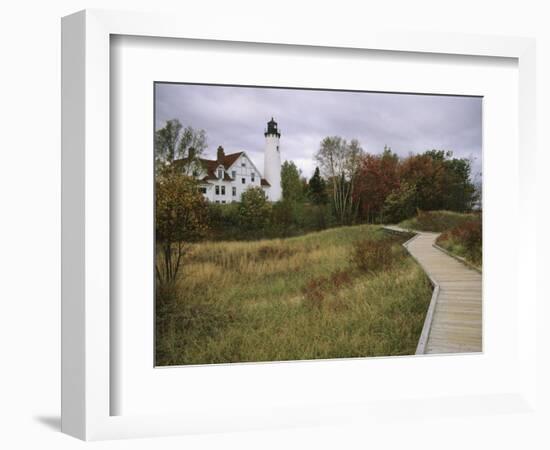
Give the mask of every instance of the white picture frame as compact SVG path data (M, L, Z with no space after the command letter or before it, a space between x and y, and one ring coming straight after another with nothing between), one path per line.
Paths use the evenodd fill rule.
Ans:
M518 210L523 219L519 225L522 238L516 249L519 281L522 287L522 299L518 311L519 360L521 365L515 391L484 397L480 394L468 399L487 412L492 412L505 402L520 411L533 404L536 397L536 345L536 315L534 258L536 246L535 235L529 232L535 225L534 188L529 175L535 171L535 45L533 39L426 33L428 34L371 31L358 35L351 32L328 37L323 33L311 29L279 31L275 36L254 27L234 29L231 25L213 30L205 29L200 22L189 21L183 28L180 21L168 15L88 10L65 17L62 22L62 265L62 430L66 433L87 440L156 436L215 431L227 431L336 422L349 419L369 420L379 414L387 414L392 405L378 401L372 404L344 403L332 408L330 415L320 410L318 405L307 404L300 408L277 408L270 412L240 411L237 415L225 404L217 414L194 413L172 414L110 415L112 386L110 375L111 354L110 289L110 154L110 37L114 35L195 39L252 43L270 43L342 49L364 49L385 51L514 58L518 63L519 85L519 159ZM441 405L461 410L464 415L475 413L468 402L458 404L450 398L438 400ZM422 407L422 399L411 410Z

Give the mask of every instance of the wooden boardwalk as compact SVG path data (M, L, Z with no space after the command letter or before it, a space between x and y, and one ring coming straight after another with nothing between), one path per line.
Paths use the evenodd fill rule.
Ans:
M430 308L427 313L425 326L418 346L417 353L428 353L432 354L466 352L482 352L482 278L481 274L434 247L438 233L418 232L416 236L407 242L405 246L409 252L418 262L436 285ZM396 227L386 227L397 231L401 230Z

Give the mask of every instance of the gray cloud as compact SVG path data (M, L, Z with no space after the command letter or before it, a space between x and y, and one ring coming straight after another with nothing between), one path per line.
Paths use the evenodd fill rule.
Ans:
M323 137L337 135L349 140L356 137L367 152L380 153L386 144L401 156L433 149L452 150L456 156L474 159L474 172L481 172L482 124L482 98L470 97L332 91L195 85L158 83L156 87L156 108L155 127L160 129L168 119L177 118L186 126L205 129L208 137L207 156L214 157L217 146L222 145L228 154L245 149L259 169L263 169L263 132L267 121L273 116L281 129L281 154L283 160L293 160L306 176L310 176L315 168L313 157Z

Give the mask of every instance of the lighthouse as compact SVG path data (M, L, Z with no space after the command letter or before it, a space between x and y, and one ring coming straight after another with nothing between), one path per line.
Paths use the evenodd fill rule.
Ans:
M281 178L281 168L280 145L280 131L277 124L272 117L270 121L267 124L267 128L264 134L265 138L264 163L264 177L270 185L269 192L269 200L274 201L278 201L282 199Z

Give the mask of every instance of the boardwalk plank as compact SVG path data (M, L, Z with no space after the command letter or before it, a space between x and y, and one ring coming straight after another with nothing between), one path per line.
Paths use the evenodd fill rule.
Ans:
M448 255L433 246L439 234L435 233L417 232L416 237L406 243L406 248L419 263L431 279L439 285L439 291L437 296L430 329L425 347L425 353L435 353L482 352L482 275ZM397 227L387 227L397 231L401 230Z

